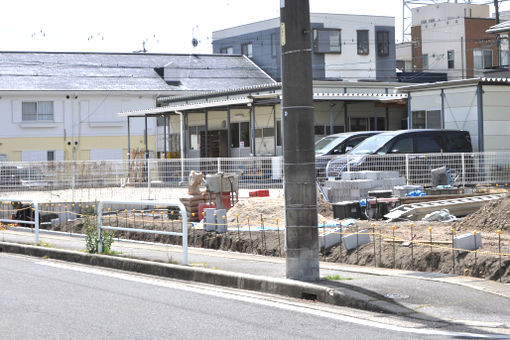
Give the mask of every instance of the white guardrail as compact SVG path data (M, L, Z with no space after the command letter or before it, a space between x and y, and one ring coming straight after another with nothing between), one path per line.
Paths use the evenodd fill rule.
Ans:
M102 229L109 230L134 232L156 234L182 237L183 259L183 264L188 266L188 237L187 214L184 205L178 201L162 201L140 200L138 201L99 201L97 208L97 215L98 235L101 235ZM168 231L134 228L116 227L103 225L103 212L105 205L126 205L133 206L137 205L146 206L154 206L175 207L179 209L181 214L182 227L181 232L172 232ZM101 237L98 247L98 252L102 253L102 248Z
M6 202L12 205L13 209L8 211L3 211L0 220L1 223L16 223L24 225L33 225L35 234L35 244L39 246L39 203L31 200L20 199L4 198L0 198L2 208ZM16 219L18 212L25 214L25 220L20 219ZM13 213L10 218L5 218L5 213ZM17 207L16 204L20 204L22 206Z

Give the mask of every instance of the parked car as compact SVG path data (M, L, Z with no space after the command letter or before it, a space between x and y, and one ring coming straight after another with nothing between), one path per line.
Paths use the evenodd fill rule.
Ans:
M398 170L403 175L409 175L411 183L421 184L430 182L430 171L435 168L445 166L452 172L460 174L462 169L472 169L473 164L472 159L465 160L464 168L460 156L441 156L445 153L472 153L472 147L470 135L468 131L454 130L418 129L414 130L406 130L390 131L371 136L360 143L349 152L349 157L335 159L328 163L326 171L328 177L339 177L341 172L348 168L352 170ZM370 155L391 155L395 157L379 157ZM472 175L473 171L465 171ZM406 154L408 155L406 164Z
M325 179L325 169L329 161L335 156L342 155L348 152L365 139L379 133L378 131L360 131L356 132L347 132L330 135L322 138L315 143L317 178L321 179Z
M335 134L324 137L319 140L315 143L315 150L316 156L339 155L348 152L361 142L367 138L376 134L381 133L377 131L359 131L357 132L348 132Z
M14 190L19 189L23 190L32 189L39 189L48 187L48 183L45 179L44 175L40 168L33 166L11 165L0 165L0 188Z

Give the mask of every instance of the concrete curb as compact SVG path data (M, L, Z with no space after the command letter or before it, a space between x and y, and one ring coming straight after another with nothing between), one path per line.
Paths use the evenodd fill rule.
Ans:
M106 255L98 255L66 250L48 248L4 242L0 242L0 252L12 253L36 257L53 259L138 273L196 282L211 284L232 288L254 291L296 298L313 300L329 304L379 312L402 315L415 314L411 310L390 301L367 295L349 288L344 285L333 287L330 282L320 281L324 284L302 282L291 280L247 274L170 264Z

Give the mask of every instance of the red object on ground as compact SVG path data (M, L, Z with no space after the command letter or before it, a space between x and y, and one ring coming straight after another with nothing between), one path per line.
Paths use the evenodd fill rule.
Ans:
M250 191L249 193L249 197L257 197L258 193L258 191Z
M258 190L257 196L262 197L269 197L269 190Z
M228 192L223 192L222 195L222 201L223 205L226 210L229 210L231 207L230 193Z
M202 220L203 218L203 214L204 209L209 208L215 208L215 204L214 203L208 204L210 203L199 203L198 208L199 220Z

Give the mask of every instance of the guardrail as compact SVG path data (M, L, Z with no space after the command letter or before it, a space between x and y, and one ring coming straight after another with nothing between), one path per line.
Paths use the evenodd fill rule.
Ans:
M0 222L3 223L20 224L24 225L26 224L34 226L35 236L35 244L39 245L39 203L31 200L26 200L7 198L0 198L0 203L1 215ZM25 220L17 219L18 213L25 214ZM8 215L12 213L11 218L5 218L6 213L8 217ZM8 209L5 209L6 204L12 208Z
M185 207L182 203L174 201L153 201L141 200L139 201L99 201L97 208L97 215L98 235L102 235L102 229L109 230L134 232L155 234L173 236L178 236L182 237L183 259L183 264L188 265L188 236L187 215ZM162 206L167 208L174 207L180 209L182 228L181 232L174 232L159 230L153 230L149 229L107 226L103 225L103 216L105 205L120 205L124 206L128 205L133 206L137 205L146 207L147 206ZM102 246L101 237L99 239L98 252L102 253Z

